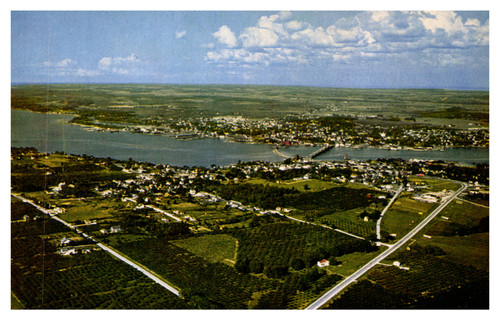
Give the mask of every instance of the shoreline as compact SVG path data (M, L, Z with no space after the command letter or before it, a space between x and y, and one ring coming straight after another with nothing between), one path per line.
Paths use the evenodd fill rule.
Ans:
M180 141L202 140L207 139L224 140L224 142L268 145L272 147L281 147L285 148L302 147L323 147L329 143L318 143L300 142L296 145L286 146L280 144L261 142L253 140L233 139L227 136L212 136L195 133L183 133L165 132L146 125L134 127L128 126L120 128L108 128L100 126L97 124L86 124L70 122L79 116L75 113L55 112L40 112L27 109L11 108L11 110L26 111L41 114L63 115L72 116L73 118L65 122L66 124L82 126L86 131L105 132L115 133L118 132L125 132L134 134L157 135L162 135ZM339 148L362 149L371 149L391 151L404 151L427 152L439 151L442 152L449 149L473 148L478 149L489 149L489 147L473 146L427 147L415 147L397 146L373 146L364 144L350 145L345 145L331 144L333 149ZM186 138L178 137L186 134ZM485 128L484 130L490 130Z

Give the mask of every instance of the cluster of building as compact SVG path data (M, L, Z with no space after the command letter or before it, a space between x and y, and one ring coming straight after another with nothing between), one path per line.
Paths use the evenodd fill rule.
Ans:
M150 134L164 134L180 139L216 138L239 142L278 144L315 145L327 143L339 147L373 147L398 150L399 149L439 149L453 147L489 147L489 134L487 129L479 128L471 128L467 130L459 130L447 127L434 127L406 125L396 125L384 127L357 121L361 117L353 116L352 120L355 125L355 130L347 127L333 130L327 126L323 126L314 119L307 120L306 124L285 119L247 119L240 116L226 116L222 117L187 119L170 119L164 122L153 125L145 125L125 127L121 129L132 132ZM108 129L113 132L117 129Z
M112 184L95 188L102 196L106 197L110 196L119 197L124 201L133 201L150 205L154 204L160 198L179 195L188 196L206 203L217 203L225 200L228 206L245 211L255 211L259 208L248 207L236 201L221 198L204 190L204 185L212 183L221 183L228 180L238 182L242 179L252 178L267 174L274 175L279 180L282 175L296 181L301 180L320 179L342 183L357 183L369 186L374 186L385 192L394 192L405 179L409 172L405 171L408 166L418 167L421 171L420 175L441 175L443 171L431 168L435 161L418 160L398 161L357 161L353 160L337 161L318 161L303 159L298 159L286 163L257 161L207 169L200 168L174 167L167 165L157 165L151 168L144 164L136 164L136 168L122 169L129 173L137 173L135 178L123 181L115 180ZM439 196L428 194L420 198L428 202L439 201ZM236 170L242 175L231 179L224 173L229 170ZM422 186L406 184L409 191L418 190ZM473 185L479 186L478 181L468 181Z

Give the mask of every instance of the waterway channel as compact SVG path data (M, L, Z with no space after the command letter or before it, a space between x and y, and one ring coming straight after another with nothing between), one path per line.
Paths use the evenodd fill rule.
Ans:
M89 131L85 127L67 123L74 116L58 114L45 114L19 110L11 110L11 147L35 147L41 152L63 151L68 154L85 154L97 157L110 157L115 159L126 160L130 158L140 161L178 166L201 166L208 167L212 165L222 166L236 163L240 160L245 161L259 160L266 161L280 161L284 159L273 152L273 146L261 144L233 143L218 139L179 140L161 135L151 135L125 132ZM489 162L489 150L485 148L454 148L438 151L387 150L371 148L334 148L317 157L316 160L343 160L346 154L350 159L363 160L382 158L425 159L452 161L468 165L475 163ZM280 153L291 156L299 155L305 156L310 154L320 147L312 147L301 146L280 149Z

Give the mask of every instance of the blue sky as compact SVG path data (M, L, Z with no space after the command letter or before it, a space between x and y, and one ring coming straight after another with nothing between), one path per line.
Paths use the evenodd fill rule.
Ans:
M41 12L13 11L11 15L11 81L15 83L79 82L88 83L212 83L294 85L340 87L489 89L489 13L484 11L459 12L447 11L428 12L372 11L262 11L149 11L131 12L109 11Z

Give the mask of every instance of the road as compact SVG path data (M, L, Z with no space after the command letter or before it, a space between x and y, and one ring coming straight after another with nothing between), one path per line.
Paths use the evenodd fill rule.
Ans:
M466 189L467 185L461 182L456 182L461 184L461 188L452 196L442 203L428 216L406 235L391 247L386 250L375 258L373 259L337 285L326 293L321 297L306 308L306 310L314 310L318 309L327 302L361 276L390 255L397 250L411 238L417 234L420 231L435 217L454 199L463 191Z
M381 237L380 232L380 228L381 222L383 217L386 212L395 201L399 195L400 195L403 190L403 185L401 185L394 196L383 210L376 224L376 236L378 241L380 241Z
M361 240L365 240L365 238L349 233L340 229L336 228L335 229L329 226L324 225L306 221L302 220L286 215L279 213L277 214L279 215L295 221L306 224L309 224L321 227L335 231Z
M103 244L99 243L97 243L97 247L98 246L112 255L124 262L133 267L154 281L174 294L178 296L180 296L180 292L176 289L171 286L167 283L156 276L149 271L135 263L120 253Z
M167 212L157 208L150 205L145 205L145 207L147 207L155 211L163 214L166 215L171 218L177 221L181 221L182 220L177 217L176 217L171 214L167 213Z
M82 236L89 239L93 240L96 244L100 248L144 274L155 282L168 290L174 294L180 297L180 292L167 283L156 276L150 271L145 268L140 266L123 255L117 251L103 244L96 241L93 237L86 234L82 232L74 226L54 215L51 211L44 208L23 197L13 194L13 196L21 200L26 203L28 203L35 207L40 211L48 215L53 219L57 221L74 230Z

